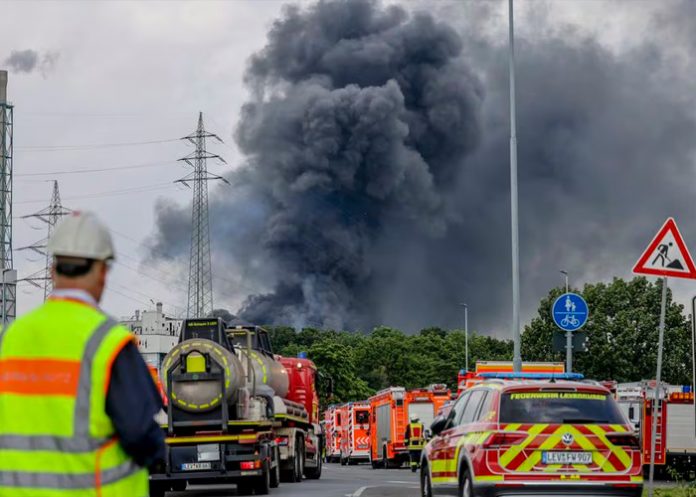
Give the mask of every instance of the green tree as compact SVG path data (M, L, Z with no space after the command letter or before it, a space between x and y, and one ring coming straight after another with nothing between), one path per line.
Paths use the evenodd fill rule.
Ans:
M629 281L616 278L610 283L586 284L581 293L587 301L590 311L589 319L583 330L588 335L588 352L574 354L573 369L592 379L612 379L623 382L655 378L659 319L661 300L661 281L652 283L642 276ZM683 306L672 301L669 291L666 316L663 379L672 384L690 384L691 358L691 342L690 325L683 313ZM540 303L538 314L524 330L522 336L522 354L524 360L553 361L565 361L565 352L552 352L552 336L558 329L553 322L550 311L553 301L564 292L556 287Z
M348 347L339 343L334 338L325 338L313 343L308 352L309 356L322 374L332 379L333 383L333 395L331 399L323 395L320 400L323 406L333 402L342 402L368 398L373 392L365 381L357 376L355 370L354 352Z

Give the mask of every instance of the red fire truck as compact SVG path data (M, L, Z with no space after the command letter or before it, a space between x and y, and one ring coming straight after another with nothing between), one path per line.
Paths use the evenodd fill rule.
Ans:
M639 435L643 457L643 465L649 465L650 457L653 416L657 417L655 456L656 474L660 477L671 477L667 472L667 468L677 473L680 478L694 479L696 475L694 464L696 460L696 420L693 391L688 387L663 385L660 396L655 407L656 382L652 380L629 384L618 384L616 392L616 398L625 415L631 422Z
M429 427L437 413L450 398L450 392L445 385L433 385L427 388L407 390L402 387L393 387L380 391L369 399L371 413L369 429L370 445L369 459L373 468L397 468L408 461L408 451L404 443L404 435L411 415L417 415L425 427Z
M324 416L326 444L325 457L328 462L336 462L340 460L341 450L341 405L329 405L324 413Z
M345 404L341 409L341 418L342 422L340 439L341 443L340 461L342 465L350 465L369 460L369 436L368 432L370 419L370 404L366 401Z

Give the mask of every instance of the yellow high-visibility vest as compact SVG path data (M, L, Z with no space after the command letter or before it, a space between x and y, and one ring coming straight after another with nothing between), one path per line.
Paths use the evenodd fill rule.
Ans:
M408 443L408 448L413 450L418 449L422 449L424 446L423 429L423 425L420 423L413 423L413 422L409 424L409 431L410 437Z
M149 494L147 470L136 465L119 444L114 427L105 410L107 393L113 361L125 345L134 338L129 331L95 308L76 300L50 298L44 305L12 323L0 337L0 497L145 497Z

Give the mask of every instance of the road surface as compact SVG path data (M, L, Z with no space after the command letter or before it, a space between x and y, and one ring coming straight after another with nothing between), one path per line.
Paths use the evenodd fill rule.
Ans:
M418 473L412 473L409 469L386 470L373 470L369 465L349 466L341 466L337 464L325 464L321 480L305 480L301 483L282 483L278 489L272 489L270 495L280 497L419 497L419 486ZM225 497L237 495L235 484L227 486L203 486L191 487L185 492L168 492L166 497ZM675 483L658 481L656 487L673 487Z
M282 483L279 488L271 490L270 496L295 497L418 497L419 493L417 473L412 473L409 469L387 470L373 470L369 465L349 466L341 466L337 464L325 464L321 480L305 480L301 483ZM235 485L229 486L205 486L191 487L185 492L173 492L167 493L167 497L224 497L237 495Z

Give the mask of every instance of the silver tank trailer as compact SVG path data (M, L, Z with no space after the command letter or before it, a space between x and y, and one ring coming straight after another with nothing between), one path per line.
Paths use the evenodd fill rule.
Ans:
M285 398L289 389L289 376L284 366L269 356L252 349L249 358L247 349L241 349L238 353L245 372L250 363L253 373L249 379L248 388L251 389L254 381L257 387L264 385L272 389L277 397Z
M203 354L207 354L222 367L225 377L224 390L221 394L220 380L208 380L173 382L171 398L174 405L188 412L205 412L214 409L222 402L233 404L237 402L239 390L245 385L245 372L239 359L235 354L213 341L205 339L190 339L178 344L165 356L160 374L163 386L167 391L167 370L179 359L182 354L188 354L189 365L203 360ZM181 364L174 369L173 373L179 373L181 369Z

